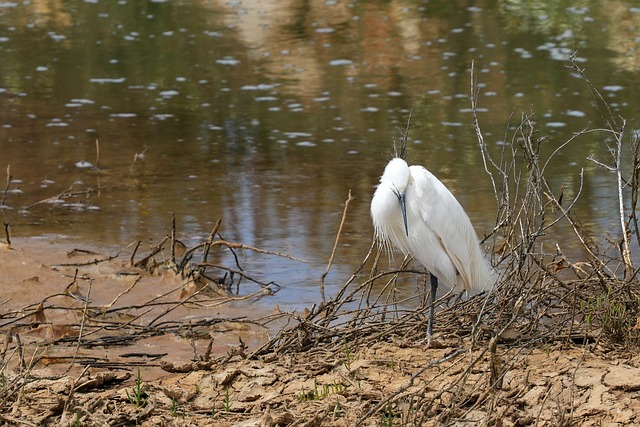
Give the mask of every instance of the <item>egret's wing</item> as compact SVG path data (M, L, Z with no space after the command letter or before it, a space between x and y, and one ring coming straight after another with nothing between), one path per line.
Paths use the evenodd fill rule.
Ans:
M450 191L432 174L422 166L412 166L411 171L415 193L416 208L424 225L432 232L435 237L433 244L438 244L461 278L466 290L470 290L475 286L481 286L475 283L474 271L476 267L477 256L481 256L475 231L465 211ZM437 258L437 250L430 250ZM452 283L448 283L452 286L456 284L455 277ZM422 250L429 251L428 247Z

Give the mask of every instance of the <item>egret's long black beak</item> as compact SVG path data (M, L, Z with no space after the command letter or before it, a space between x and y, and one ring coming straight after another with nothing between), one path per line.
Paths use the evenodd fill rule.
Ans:
M408 227L406 211L405 197L405 193L399 193L398 196L401 208L405 230L407 236L408 238Z

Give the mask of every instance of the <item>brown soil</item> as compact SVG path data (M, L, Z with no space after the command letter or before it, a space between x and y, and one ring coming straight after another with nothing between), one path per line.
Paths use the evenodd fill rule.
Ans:
M480 425L524 426L599 425L640 425L640 357L595 344L575 345L566 340L522 346L507 342L477 342L445 332L427 344L382 335L368 344L344 342L332 347L309 345L308 337L301 337L299 351L259 351L274 332L273 319L295 321L298 317L258 309L253 298L237 298L221 292L207 294L189 289L182 278L160 268L155 275L130 265L129 260L93 252L70 251L68 246L21 240L0 251L2 302L0 306L2 371L0 394L0 419L4 425L106 425L281 426Z

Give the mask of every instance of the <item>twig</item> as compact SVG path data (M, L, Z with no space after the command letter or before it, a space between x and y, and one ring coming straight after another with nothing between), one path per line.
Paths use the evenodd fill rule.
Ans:
M349 204L352 201L351 190L349 189L347 200L345 202L342 218L340 223L333 247L327 267L321 278L320 290L321 292L322 303L326 305L325 288L325 279L329 272L334 258L335 256L339 240L346 218L348 210Z
M622 248L622 256L625 266L626 277L632 277L634 268L631 255L629 240L629 231L625 217L625 204L623 194L623 185L621 160L622 152L622 143L624 135L624 131L626 126L626 120L623 119L621 124L616 134L616 141L615 160L617 184L618 196L619 219L621 228L622 239L623 243Z
M174 266L176 265L176 221L175 212L171 212L172 219L171 226L171 265Z
M207 285L187 297L183 300L177 303L175 303L148 323L148 325L144 328L148 330L152 329L158 320L170 313L181 306L186 305L190 300L195 298L199 294L205 290L209 286ZM244 300L254 296L258 294L258 291L250 296L243 297L239 298L229 298L224 302ZM159 323L156 327L160 327L163 323ZM225 319L230 321L233 319ZM209 307L215 306L214 304Z
M11 247L10 221L7 216L7 212L5 208L6 206L6 201L8 196L8 192L12 178L10 170L10 165L7 165L7 175L6 186L3 193L3 199L1 204L0 202L0 211L1 209L3 214L4 220L3 221L7 247Z
M261 249L251 246L240 243L229 242L222 240L218 240L213 242L212 242L210 246L224 246L231 249L251 250L252 251L258 253L274 255L285 258L306 263L309 261L302 259L286 254L274 251L265 250Z
M4 228L7 246L8 245L10 248L11 244L11 238L10 223L9 221L5 221L4 224Z
M211 243L214 241L216 233L217 233L220 227L222 219L218 219L214 225L214 226L205 245L205 247L203 257L203 262L207 262L209 253L211 247Z
M78 351L80 351L80 345L82 342L82 337L83 339L82 333L84 330L85 321L87 320L87 308L89 305L89 300L91 296L91 285L94 280L89 280L89 287L87 291L87 296L84 303L84 308L82 311L82 320L80 323L80 329L78 332L78 340L76 344L76 348L73 354L73 358L72 358L66 373L69 373L73 367L74 362L78 356Z
M598 109L607 123L610 131L613 135L616 143L615 148L611 148L613 160L613 166L606 165L594 159L590 156L590 160L610 171L615 171L617 184L618 208L618 213L622 237L621 254L625 269L625 275L628 279L634 276L634 268L632 259L629 239L630 231L626 220L623 190L625 183L622 176L622 149L626 126L626 119L622 118L616 119L609 105L600 92L592 83L585 73L577 64L575 60L576 54L571 55L571 63L570 68L577 72L588 86L597 102L599 107ZM634 161L634 168L638 162L637 157Z
M142 267L146 266L147 262L151 259L163 249L164 245L170 238L169 236L165 236L158 244L154 246L151 252L145 257L134 264L135 267Z
M71 185L67 190L55 196L44 199L34 203L25 207L24 210L29 210L36 206L41 204L69 198L82 195L85 196L94 193L99 192L105 188L100 186L87 189L87 190L76 191L72 191L74 185Z
M71 404L72 399L74 395L79 382L85 375L88 371L91 365L87 364L82 371L78 377L74 379L69 391L69 394L65 400L64 408L64 412L68 410ZM74 361L75 359L75 354L74 356ZM68 370L66 374L68 374Z
M134 262L135 256L142 242L141 240L138 240L130 257L130 266L132 267L134 266Z
M125 290L118 294L112 301L112 302L101 308L106 309L108 309L114 306L117 301L124 295L130 292L139 282L142 278L142 276L138 275L135 279L133 283Z
M0 205L5 206L11 181L12 181L12 177L10 169L10 165L11 164L7 165L6 174L6 185L3 193L3 197L2 202Z
M97 169L99 168L100 156L100 146L99 141L96 137L95 143L96 147L96 155L95 168Z
M276 284L278 283L272 282L266 283L259 280L255 279L248 275L242 270L236 270L222 265L206 262L207 263L198 263L197 266L199 268L204 267L208 267L215 268L227 271L235 275L238 275L251 281L252 282L257 284L263 288L270 288L275 285L279 290L280 286Z

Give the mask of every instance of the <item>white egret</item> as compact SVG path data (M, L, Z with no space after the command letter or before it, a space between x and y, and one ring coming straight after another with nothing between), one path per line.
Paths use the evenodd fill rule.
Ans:
M444 184L425 168L417 165L410 166L400 157L395 157L387 164L371 202L371 214L375 230L375 236L382 246L389 250L392 243L405 255L410 254L430 272L431 298L432 303L427 331L428 335L432 335L433 321L437 286L439 281L450 287L462 286L467 292L489 290L495 281L493 270L483 255L474 229L468 216L460 204Z

